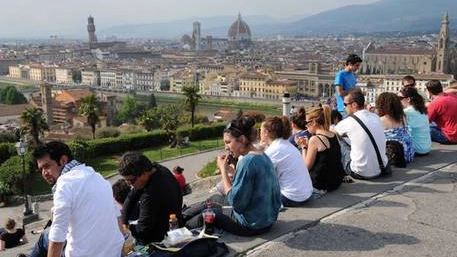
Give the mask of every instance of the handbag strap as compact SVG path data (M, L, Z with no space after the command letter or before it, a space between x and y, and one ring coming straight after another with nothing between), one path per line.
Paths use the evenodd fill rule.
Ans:
M378 147L371 133L364 123L356 116L352 114L349 116L355 119L365 131L369 137L375 150L377 157L380 169L381 169L381 172L385 167L382 160Z

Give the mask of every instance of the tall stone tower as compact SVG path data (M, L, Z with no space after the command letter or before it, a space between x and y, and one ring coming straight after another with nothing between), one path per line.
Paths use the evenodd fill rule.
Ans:
M51 88L52 86L46 82L44 82L40 85L41 101L42 105L41 106L47 122L50 127L53 123L53 101L52 97Z
M449 26L448 13L446 12L441 23L440 35L439 36L438 41L437 54L436 67L435 71L441 73L448 73L449 71L448 53L449 51Z
M94 18L91 16L89 16L88 19L88 23L87 28L89 36L89 45L90 49L94 49L97 42L97 38L95 34L95 29Z
M194 22L193 25L193 30L192 37L193 47L195 51L200 51L201 47L201 24L198 22Z

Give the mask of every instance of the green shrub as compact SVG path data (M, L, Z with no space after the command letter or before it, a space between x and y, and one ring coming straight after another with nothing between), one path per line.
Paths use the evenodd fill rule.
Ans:
M114 127L105 127L103 128L97 129L95 135L96 133L96 138L102 138L117 137L120 135L120 131L118 128Z
M87 144L87 141L76 140L71 142L68 145L73 154L73 157L77 160L83 162L87 161L89 159L93 156L93 152L91 147L90 149L88 142Z
M4 189L8 190L13 193L17 194L18 193L22 193L23 189L24 178L24 174L22 170L22 156L13 156L4 162L0 167L0 181L4 187ZM25 171L27 175L36 169L32 159L33 159L30 153L27 153L24 158L25 158Z
M0 143L0 165L7 160L12 156L17 154L14 143Z
M213 138L222 137L223 131L225 128L226 124L222 123L213 123L215 124L207 125L199 124L195 125L192 129L190 126L183 127L178 129L177 132L178 136L185 137L185 136L189 136L192 141L196 141L206 139Z

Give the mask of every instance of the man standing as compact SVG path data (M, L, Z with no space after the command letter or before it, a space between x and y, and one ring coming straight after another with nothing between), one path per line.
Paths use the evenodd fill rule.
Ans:
M91 256L98 257L117 257L121 255L122 246L124 242L123 236L119 229L116 208L113 201L113 195L110 183L92 168L73 160L72 154L68 146L61 142L53 141L35 148L33 155L44 179L53 186L53 220L49 232L48 257L60 257L66 240L65 257Z
M346 65L344 69L338 72L335 76L334 85L335 85L337 105L337 109L342 115L344 119L347 115L343 102L343 97L345 93L350 89L355 87L357 81L356 80L355 72L359 69L362 62L362 60L358 55L354 54L350 54L346 60Z
M435 124L430 126L431 140L442 144L457 143L457 95L452 93L448 94L443 92L443 88L439 80L431 80L426 83L426 87L432 100L429 104L427 112L428 114L429 122Z
M181 190L177 181L169 170L165 167L156 163L152 163L149 159L142 154L137 152L127 152L121 158L119 166L119 172L134 188L130 193L124 204L123 213L127 223L133 220L137 221L130 224L129 227L133 236L139 244L145 245L151 242L158 242L163 240L164 236L169 229L169 218L170 214L174 214L180 218L183 200Z
M369 179L379 176L381 172L378 161L377 155L373 144L368 135L359 123L352 117L348 117L337 124L334 129L336 133L343 137L347 136L350 142L350 146L345 140L340 140L343 164L343 166L347 174L359 179ZM376 114L368 111L364 108L365 101L363 93L358 89L354 88L347 92L344 98L344 105L348 114L358 117L366 126L372 135L379 150L384 166L387 165L388 160L386 154L386 141L381 120Z

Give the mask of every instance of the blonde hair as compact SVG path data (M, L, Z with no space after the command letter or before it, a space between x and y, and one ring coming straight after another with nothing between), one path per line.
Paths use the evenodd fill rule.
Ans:
M325 131L329 131L329 130L331 123L331 109L329 105L322 105L322 107L318 107L312 108L307 112L306 116L307 116L309 120L315 120L316 123L322 126Z

